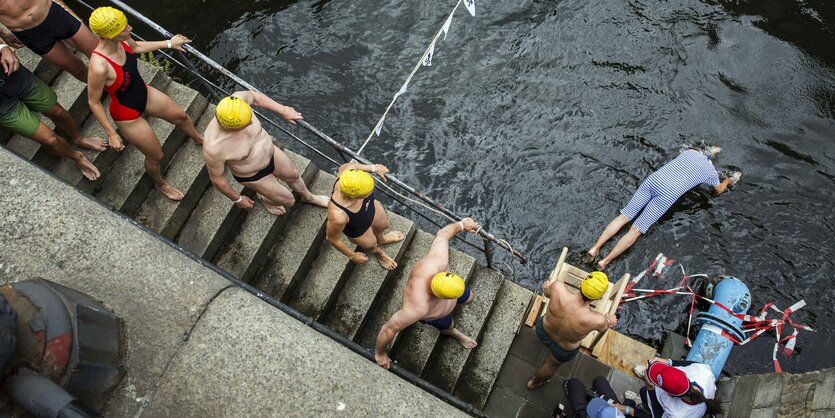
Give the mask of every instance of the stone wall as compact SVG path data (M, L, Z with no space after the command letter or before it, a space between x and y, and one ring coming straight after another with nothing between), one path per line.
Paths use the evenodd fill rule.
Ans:
M722 416L730 418L743 417L801 417L822 418L835 416L835 367L802 374L779 373L739 376L728 379L722 379L718 384L717 398L722 404L724 412Z

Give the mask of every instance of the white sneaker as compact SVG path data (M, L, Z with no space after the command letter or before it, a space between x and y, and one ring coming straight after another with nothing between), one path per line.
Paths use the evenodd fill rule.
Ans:
M624 391L624 397L626 400L630 400L634 402L636 405L640 405L642 403L642 399L640 397L636 392L627 390L629 391Z
M635 365L632 370L634 374L638 377L642 379L645 377L647 366L643 365Z

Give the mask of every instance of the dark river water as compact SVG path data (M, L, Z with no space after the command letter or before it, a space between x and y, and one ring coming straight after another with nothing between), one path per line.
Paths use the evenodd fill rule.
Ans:
M575 263L648 174L676 156L681 145L703 140L723 146L717 167L740 167L744 177L730 192L715 198L706 189L688 192L634 247L606 270L613 280L626 272L637 274L661 251L682 262L689 273L727 274L743 279L752 291L755 311L772 300L784 308L803 298L809 305L792 317L818 331L800 333L797 354L779 357L785 371L795 372L835 366L833 250L835 187L835 2L824 0L652 1L648 0L590 1L515 1L477 0L475 18L459 7L446 40L438 42L432 66L421 68L386 120L381 136L373 139L363 155L389 166L396 175L458 212L472 216L530 256L530 264L517 272L519 282L531 288L546 279L563 245L573 250L569 260ZM129 2L168 29L194 38L194 46L282 102L296 106L310 123L357 150L454 6L455 1L342 1L144 0ZM683 330L689 301L670 296L624 304L619 330L658 345L666 330ZM735 373L772 371L773 334L734 350L725 369ZM670 288L679 275L642 281L643 287ZM277 134L290 148L312 157L292 140ZM500 262L509 262L506 253L496 255ZM150 33L134 23L142 36ZM322 143L302 132L311 143Z

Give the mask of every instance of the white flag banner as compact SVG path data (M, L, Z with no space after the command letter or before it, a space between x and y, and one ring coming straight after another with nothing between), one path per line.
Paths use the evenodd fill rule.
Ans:
M434 54L435 42L433 41L427 53L424 57L422 63L423 66L431 66L432 62L432 59Z
M378 137L380 135L381 131L385 118L385 116L383 116L380 120L375 128L375 133Z
M447 35L451 25L452 17L454 16L450 15L446 21L442 29L444 33L444 40L446 40Z
M408 80L400 89L395 95L394 98L395 100L400 96L406 93L408 86Z
M475 16L475 0L463 0L464 3L467 9L472 16Z

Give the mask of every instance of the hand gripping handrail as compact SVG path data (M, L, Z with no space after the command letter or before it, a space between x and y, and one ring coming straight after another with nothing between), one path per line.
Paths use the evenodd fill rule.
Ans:
M246 89L261 92L256 87L241 78L190 45L182 45L185 50ZM454 221L459 221L463 218L413 188L392 175L387 175L385 178L433 207ZM370 161L362 157L302 119L297 123L342 153L346 154L357 161L364 164L370 164ZM109 0L116 6L135 17L165 37L171 38L175 35L120 0ZM505 241L497 238L492 234L481 228L477 233L484 239L500 246L519 259L522 264L526 264L528 260L527 256L513 248ZM489 254L485 247L485 253Z

